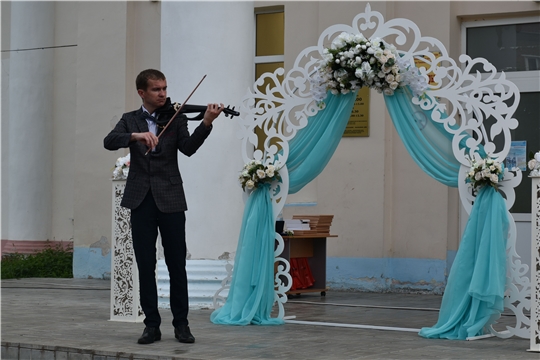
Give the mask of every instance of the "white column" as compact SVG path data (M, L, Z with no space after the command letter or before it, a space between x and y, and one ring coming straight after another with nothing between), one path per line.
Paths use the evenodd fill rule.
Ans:
M530 312L531 316L530 323L530 347L529 351L533 351L540 352L540 176L532 177L532 193L531 224L531 307Z
M204 105L213 102L239 107L241 100L254 80L254 24L253 1L239 2L162 2L162 39L161 52L162 70L167 77L169 95L173 101L183 102L203 76L208 75L190 100L190 104ZM203 146L190 158L180 155L179 162L185 188L189 210L186 214L186 236L188 249L193 259L216 259L226 252L235 252L244 205L241 190L237 179L242 166L240 141L238 137L239 127L236 118L232 120L222 115L215 121L213 130ZM189 127L191 132L199 122L192 122Z
M45 240L51 237L51 214L52 122L54 49L40 49L54 46L55 2L34 2L16 1L11 3L10 50L17 50L9 52L10 60L9 81L7 98L9 105L9 112L7 118L2 120L2 129L8 136L3 138L2 148L3 188L10 188L3 195L3 237L12 240Z

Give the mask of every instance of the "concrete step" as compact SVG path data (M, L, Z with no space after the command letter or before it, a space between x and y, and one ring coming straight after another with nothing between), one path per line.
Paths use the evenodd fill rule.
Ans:
M186 266L188 281L189 303L190 308L195 309L202 309L206 308L213 309L213 298L215 294L221 287L221 283L227 276L226 266L230 263L226 260L186 260ZM170 308L170 299L169 276L167 268L164 260L158 260L158 306L161 308ZM227 296L229 292L222 292L221 296Z

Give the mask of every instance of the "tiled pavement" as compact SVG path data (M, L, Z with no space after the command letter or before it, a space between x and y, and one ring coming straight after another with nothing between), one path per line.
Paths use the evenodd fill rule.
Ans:
M430 340L419 337L415 330L436 323L441 296L416 294L389 294L327 291L326 298L314 293L291 297L286 305L286 314L302 324L290 323L280 326L217 326L208 321L212 310L191 310L189 317L191 329L196 338L196 344L181 344L174 338L171 324L172 318L169 310L162 310L162 340L151 345L139 345L135 342L142 332L144 324L110 321L110 281L85 279L21 279L1 281L1 317L2 359L65 359L69 360L186 359L531 359L540 360L540 353L527 352L530 340L516 337L505 339L495 337L471 341ZM508 314L501 318L502 325L513 325L514 317ZM322 323L349 324L350 327L327 326Z

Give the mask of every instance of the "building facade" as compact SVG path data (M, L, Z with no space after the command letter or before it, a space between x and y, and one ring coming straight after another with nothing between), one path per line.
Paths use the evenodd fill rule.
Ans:
M170 2L149 1L121 2L2 2L2 242L73 241L75 278L110 278L111 200L111 172L117 158L128 154L123 150L107 152L101 142L123 113L141 105L134 84L137 73L147 68L160 68L168 78L169 97L181 103L204 75L208 76L188 103L199 104L218 102L237 107L265 64L282 64L287 72L303 49L316 43L321 32L333 24L350 24L355 16L365 10L368 1L323 2L307 1ZM302 191L289 197L283 215L287 219L296 214L334 214L331 232L339 236L328 241L327 281L330 288L372 291L442 291L466 221L457 190L443 186L422 172L406 151L389 118L382 95L369 92L369 136L344 137L325 171ZM525 109L518 110L520 125L514 138L527 142L527 152L540 150L539 106L540 94L540 3L535 1L479 2L464 1L408 2L371 1L370 6L387 18L408 18L417 24L423 34L440 40L456 60L462 52L484 57L495 63L501 56L510 59L498 65L520 88ZM191 158L180 157L179 162L188 200L187 241L191 259L223 259L235 253L245 197L237 181L242 162L236 122L221 116L203 147ZM518 228L518 251L530 264L530 185L523 183L513 212ZM258 14L281 14L283 45L277 52L257 56L259 33L270 29L258 26ZM493 48L512 50L493 54Z

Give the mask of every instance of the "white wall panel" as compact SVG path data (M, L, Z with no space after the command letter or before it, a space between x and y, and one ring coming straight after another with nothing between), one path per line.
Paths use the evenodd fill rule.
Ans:
M168 80L168 94L173 101L183 102L206 73L207 77L203 82L188 103L202 105L215 102L238 107L241 99L254 81L254 22L253 2L162 2L161 68ZM237 122L222 115L215 121L212 133L197 153L190 158L180 156L179 161L188 203L186 231L188 249L194 259L206 258L215 259L224 253L235 251L244 207L241 188L237 180L242 165ZM199 122L189 124L191 132Z

